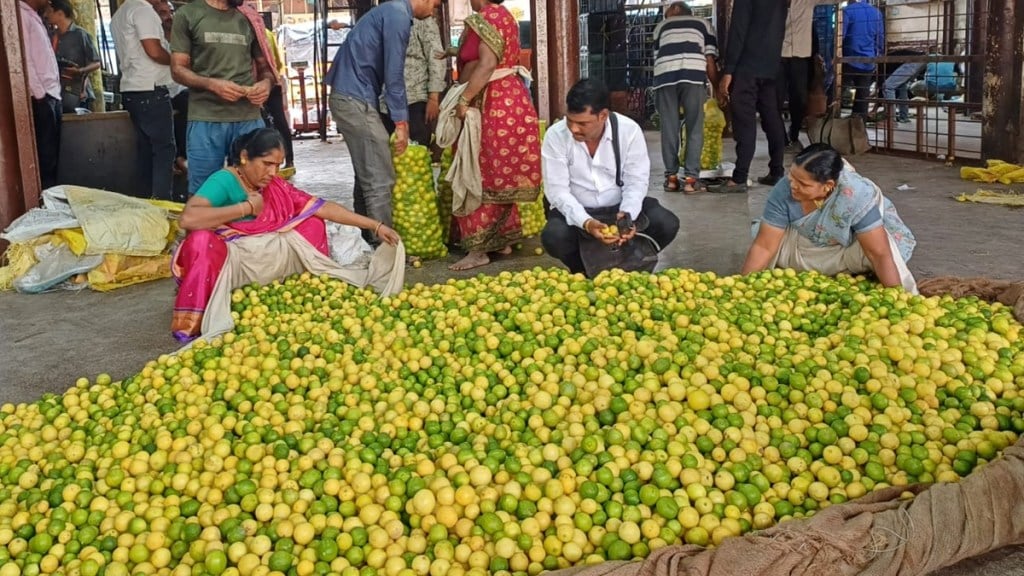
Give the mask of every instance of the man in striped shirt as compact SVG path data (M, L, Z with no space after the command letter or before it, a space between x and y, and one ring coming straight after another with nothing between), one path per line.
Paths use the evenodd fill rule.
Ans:
M703 142L703 105L708 95L706 84L717 85L717 70L715 60L718 54L716 38L707 20L695 16L684 2L674 2L666 8L664 20L656 26L654 33L656 55L653 82L657 110L660 118L662 155L665 168L665 191L677 191L681 188L678 179L681 117L679 112L682 106L687 135L683 191L687 193L697 192L699 188L700 159Z

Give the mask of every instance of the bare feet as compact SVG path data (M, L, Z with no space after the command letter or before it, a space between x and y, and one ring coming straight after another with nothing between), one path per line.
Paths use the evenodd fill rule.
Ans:
M511 255L513 250L511 246L505 246L505 247L497 251L496 253L500 255L505 256Z
M490 259L486 253L471 251L464 258L449 266L449 269L453 271L462 271L471 269L486 265L490 262Z

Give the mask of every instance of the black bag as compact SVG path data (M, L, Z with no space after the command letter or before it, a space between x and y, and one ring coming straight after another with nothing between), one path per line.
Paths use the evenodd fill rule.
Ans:
M605 245L584 230L578 231L581 237L579 245L580 255L583 262L586 276L592 278L603 271L616 268L628 271L638 271L653 272L658 262L658 254L661 248L654 240L643 232L649 226L649 220L642 212L634 223L637 233L631 240L621 245ZM617 118L612 112L610 119L612 134L612 142L616 165L616 185L623 187ZM606 225L616 224L619 205L587 209L591 217Z

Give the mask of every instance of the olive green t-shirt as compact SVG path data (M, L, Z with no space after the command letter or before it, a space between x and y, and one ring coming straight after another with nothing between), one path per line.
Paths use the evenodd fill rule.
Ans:
M190 56L192 71L201 76L232 81L242 86L252 86L255 82L253 71L254 57L261 53L251 25L243 14L234 9L224 11L212 7L204 0L194 0L176 11L172 28L171 45L172 53L184 53ZM189 121L232 122L255 120L261 118L259 108L243 98L235 102L226 102L210 91L189 89Z

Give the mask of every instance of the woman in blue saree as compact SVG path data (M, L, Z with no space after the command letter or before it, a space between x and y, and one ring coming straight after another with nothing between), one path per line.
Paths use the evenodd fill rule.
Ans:
M916 284L906 265L913 252L916 242L911 232L899 217L891 201L884 197L874 183L857 173L836 150L824 144L813 144L805 149L795 158L787 178L780 180L770 194L753 243L747 254L741 273L746 274L770 268L791 268L799 270L814 270L826 275L873 273L884 286L901 286L916 294Z

